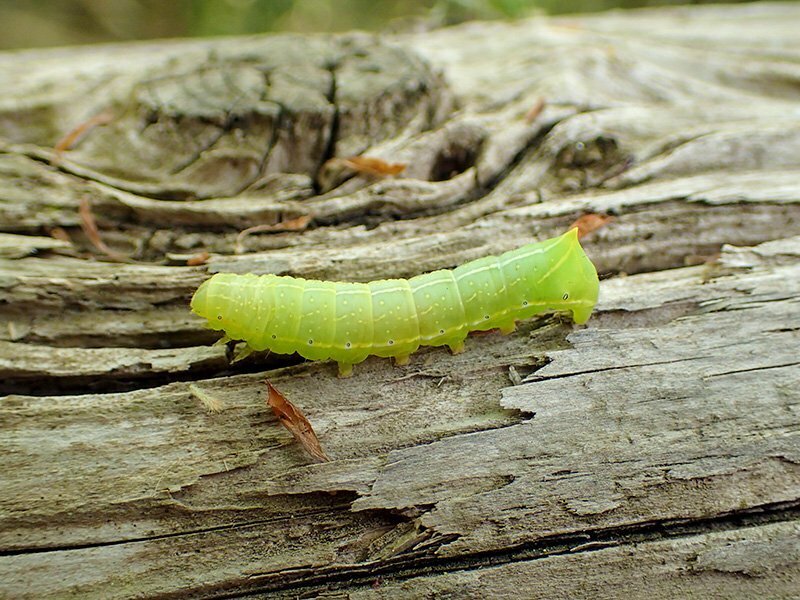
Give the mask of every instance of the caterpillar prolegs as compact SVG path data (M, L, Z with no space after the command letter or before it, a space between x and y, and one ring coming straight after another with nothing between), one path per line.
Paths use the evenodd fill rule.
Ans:
M513 332L516 322L544 312L571 311L575 323L587 322L597 300L599 284L596 270L579 243L576 228L561 236L527 245L499 256L491 256L472 261L452 270L439 270L407 279L378 280L366 284L308 280L287 276L219 273L201 284L191 302L192 311L207 319L211 329L224 331L230 339L245 341L253 350L269 350L282 354L298 353L309 360L333 359L338 362L340 376L350 375L353 366L370 356L395 357L397 364L404 364L420 346L449 346L453 352L460 352L469 331L499 328L504 333Z

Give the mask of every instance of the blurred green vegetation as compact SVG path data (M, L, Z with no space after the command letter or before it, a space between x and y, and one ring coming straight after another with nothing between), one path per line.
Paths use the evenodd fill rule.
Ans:
M514 19L537 13L555 14L602 11L607 9L709 2L691 2L675 0L550 0L0 0L0 48L5 49L175 37L197 37L283 31L306 32L357 30L404 30L435 27L476 19Z

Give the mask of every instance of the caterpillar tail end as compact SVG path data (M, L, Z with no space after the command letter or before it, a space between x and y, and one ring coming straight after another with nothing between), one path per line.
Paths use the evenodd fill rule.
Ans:
M576 324L583 324L587 322L597 302L599 293L599 281L596 268L584 251L580 243L578 229L574 228L565 234L573 248L578 251L578 260L573 264L570 273L573 279L574 288L570 292L574 299L579 299L577 303L570 306L573 319Z
M353 365L349 363L338 362L338 377L343 378L347 378L352 376L353 370Z

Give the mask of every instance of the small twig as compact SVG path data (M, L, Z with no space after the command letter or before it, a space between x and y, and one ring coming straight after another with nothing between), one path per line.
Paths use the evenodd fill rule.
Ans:
M94 216L91 210L91 206L88 199L84 197L80 199L79 207L80 223L82 230L94 247L113 260L120 262L130 262L130 258L109 248L101 238Z
M83 136L96 127L110 123L114 117L112 111L103 111L81 123L66 134L55 144L54 149L58 155L68 150L72 149Z
M531 107L526 113L524 118L526 122L530 124L534 122L542 113L546 105L544 98L539 97Z
M243 241L245 237L253 233L266 232L278 232L301 231L305 230L313 218L309 215L301 215L297 217L272 224L262 224L250 227L239 232L235 242L235 254L241 254L244 250L243 245Z

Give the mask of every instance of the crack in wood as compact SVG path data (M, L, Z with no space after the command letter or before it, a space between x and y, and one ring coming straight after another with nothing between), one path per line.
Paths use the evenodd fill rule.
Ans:
M537 542L503 550L461 556L457 558L440 558L409 555L381 565L344 565L332 568L300 570L296 569L281 575L280 582L268 580L276 578L276 572L249 577L248 586L238 588L234 594L212 594L204 597L218 599L238 597L242 594L261 592L279 593L286 592L296 593L302 590L322 586L328 591L371 586L376 577L389 577L394 581L401 581L420 576L463 571L479 571L488 567L521 562L543 560L559 556L591 553L611 546L632 547L657 540L686 538L711 531L715 532L736 531L776 523L790 523L800 519L800 500L765 506L708 519L655 521L625 526L597 530L582 534L555 535ZM459 536L450 536L442 541L442 545L454 541Z
M534 373L523 380L522 384L535 383L541 381L545 381L587 375L612 371L634 369L645 367L676 364L686 362L690 362L706 360L714 357L711 355L706 356L697 356L685 358L679 358L663 361L659 361L625 364L579 371L574 371L549 375L537 375Z
M725 371L717 373L708 374L706 378L722 377L730 375L768 370L773 369L782 369L784 368L800 366L800 362L790 362L792 363L776 364L759 366L735 370Z

